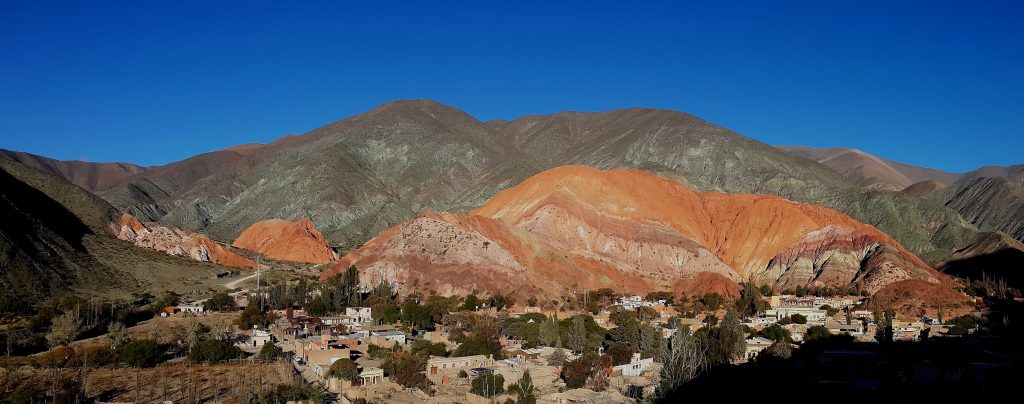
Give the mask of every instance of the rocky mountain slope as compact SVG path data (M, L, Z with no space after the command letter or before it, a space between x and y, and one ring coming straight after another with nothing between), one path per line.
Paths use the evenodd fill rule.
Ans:
M444 294L465 294L474 290L556 297L575 287L590 289L608 287L625 292L642 293L654 290L695 291L692 284L751 282L785 288L800 286L859 287L873 293L894 282L911 278L941 285L949 281L880 230L823 207L793 202L775 196L695 192L678 182L636 170L600 170L583 166L568 166L545 171L497 195L481 207L467 214L427 213L387 230L348 255L321 276L325 279L355 264L366 283L388 281L400 285L404 292L424 288Z
M126 179L147 170L147 168L129 163L114 162L108 163L99 163L76 161L66 161L56 160L29 153L0 149L0 158L15 161L65 179L72 183L95 193L108 189L121 183Z
M73 292L126 299L133 292L158 293L180 287L182 292L186 291L181 281L185 279L207 279L223 268L207 263L201 263L134 246L110 235L110 225L120 214L107 202L64 179L14 161L0 159L0 276L0 288L10 296L31 305L50 296ZM191 289L198 283L192 282Z
M828 148L817 148L801 146L776 146L780 149L792 155L816 161L834 170L858 185L864 187L871 187L899 191L915 183L926 181L933 181L940 184L949 185L956 181L960 175L933 169L905 164L871 155L860 150L840 147Z
M906 196L919 197L944 205L954 210L966 221L983 231L1003 231L1020 240L1024 240L1024 165L983 167L967 173L956 174L904 164L880 158L858 150L845 148L817 148L794 146L780 146L779 148L793 155L813 160L829 167L859 185L871 188L901 190Z
M141 173L122 185L100 193L104 198L137 217L207 234L218 240L232 240L253 223L268 218L311 219L335 247L352 249L384 230L425 210L464 212L480 206L499 191L544 170L568 163L603 168L639 168L682 182L700 191L740 192L777 195L797 201L825 205L880 228L927 261L939 261L970 240L974 231L950 209L938 203L903 194L862 189L821 164L788 154L685 113L639 108L597 113L565 113L483 123L456 109L427 100L396 101L299 136L288 136L270 144L219 151Z
M323 264L333 261L336 257L325 238L308 219L303 219L297 222L277 219L259 221L248 228L234 241L233 246L256 252L267 257L279 260L304 263Z

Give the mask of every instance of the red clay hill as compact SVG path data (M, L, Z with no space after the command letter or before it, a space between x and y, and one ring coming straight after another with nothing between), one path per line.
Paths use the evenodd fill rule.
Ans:
M765 195L702 193L693 191L677 182L637 170L601 170L580 166L565 166L545 171L493 197L487 204L467 214L427 213L388 229L348 255L320 276L324 280L355 264L364 283L394 282L404 294L416 290L435 290L438 294L509 293L525 298L537 293L554 298L574 288L595 289L605 287L632 294L664 289L693 295L712 290L735 295L737 282L749 281L785 288L855 285L873 293L896 281L912 279L943 286L950 282L880 230L829 209Z
M279 260L315 264L324 264L334 260L335 256L327 241L308 218L295 222L278 219L270 219L257 222L245 230L234 242L233 246L250 250L271 258Z

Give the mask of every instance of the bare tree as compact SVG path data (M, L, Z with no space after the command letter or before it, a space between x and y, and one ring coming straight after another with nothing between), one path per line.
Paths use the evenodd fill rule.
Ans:
M51 346L65 345L73 342L81 330L82 326L81 320L76 312L68 312L56 317L53 321L51 331L45 336Z
M124 324L120 322L113 322L108 327L107 336L110 341L111 350L123 346L127 342L128 336L126 328Z
M680 386L692 380L702 372L708 363L708 349L706 345L685 329L681 329L673 335L666 349L664 365L661 372L660 379L656 394L662 399L674 391Z

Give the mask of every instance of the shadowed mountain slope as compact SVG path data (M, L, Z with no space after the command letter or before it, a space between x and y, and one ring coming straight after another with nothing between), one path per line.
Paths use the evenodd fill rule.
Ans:
M107 163L98 163L78 161L66 161L56 160L28 153L0 149L0 159L8 159L46 172L65 179L72 183L95 193L108 189L121 183L126 179L147 170L147 168L128 163L115 162Z
M53 295L72 292L126 299L132 292L158 292L176 288L184 278L208 278L222 269L213 265L171 256L161 252L136 247L111 235L111 224L121 215L109 203L64 179L14 161L0 159L0 273L0 287L10 296L29 305Z

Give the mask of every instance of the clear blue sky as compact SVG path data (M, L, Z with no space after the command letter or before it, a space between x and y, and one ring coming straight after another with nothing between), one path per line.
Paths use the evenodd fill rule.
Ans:
M594 111L640 106L684 110L767 143L854 147L896 160L954 171L1024 162L1024 2L852 1L848 3L767 1L713 6L628 2L561 4L510 2L484 8L472 2L441 7L432 2L390 3L377 7L339 3L171 1L50 2L25 0L0 2L0 146L58 158L161 164L236 144L269 141L288 133L302 133L394 99L431 98L462 109L482 120L571 110Z

